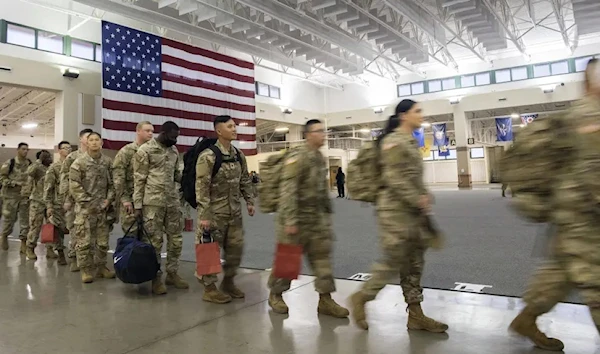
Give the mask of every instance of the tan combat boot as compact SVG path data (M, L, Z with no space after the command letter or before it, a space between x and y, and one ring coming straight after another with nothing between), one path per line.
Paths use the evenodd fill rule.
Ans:
M114 271L109 270L106 266L107 265L102 265L98 267L96 274L96 278L100 279L104 278L105 279L112 279L116 276Z
M223 293L219 290L217 288L215 284L211 284L205 287L204 293L202 299L205 301L219 304L223 304L231 302L232 298L228 295Z
M73 272L79 272L80 270L79 266L78 266L76 257L71 257L73 258L69 258L70 266L70 271Z
M365 306L368 301L367 300L361 291L359 291L351 295L349 302L352 309L352 316L356 325L364 330L368 330L368 324L366 320Z
M49 247L47 247L46 250L46 258L49 259L57 259L58 257L58 255L54 252L53 248Z
M222 282L220 288L220 289L223 293L228 295L233 298L238 299L244 298L245 297L245 293L240 290L234 283L234 278L232 277L225 277Z
M289 309L287 305L283 299L282 294L280 294L270 293L268 301L269 306L270 306L275 313L282 314L288 314L289 310Z
M37 260L37 256L35 253L35 247L27 247L26 250L26 258L29 260Z
M20 254L26 254L27 250L27 247L26 240L21 240Z
M152 281L152 290L153 294L158 295L163 295L167 293L167 289L165 285L163 283L160 275L157 275Z
M421 330L428 331L434 333L445 333L448 329L448 325L442 323L434 320L424 315L422 310L420 304L408 305L409 318L407 326L409 330Z
M320 297L318 307L318 313L324 315L340 318L345 318L349 316L349 311L345 308L336 303L332 298L330 294L320 294Z
M68 264L63 250L59 250L58 253L58 259L57 263L60 265L64 265L63 266Z
M529 308L525 308L511 323L509 328L514 332L529 339L539 348L550 351L562 351L564 348L564 344L558 339L548 337L538 329L536 322L538 315Z
M0 241L1 246L2 250L8 251L7 250L9 249L8 238L6 237L2 237Z
M188 282L184 281L177 273L168 273L166 277L165 283L169 286L173 286L177 289L187 289L190 287L189 286Z
M87 269L81 269L81 278L83 283L92 283L94 280L93 269L85 268Z

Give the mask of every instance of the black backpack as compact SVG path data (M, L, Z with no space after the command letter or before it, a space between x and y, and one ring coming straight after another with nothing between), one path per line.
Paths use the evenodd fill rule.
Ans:
M200 137L197 141L183 156L184 164L181 183L181 191L185 200L195 209L197 208L196 193L195 194L196 172L196 165L198 157L204 150L209 149L213 151L216 157L211 176L214 178L218 172L223 162L229 163L236 162L242 164L240 151L234 147L236 154L234 158L223 159L223 155L219 148L215 146L217 139L212 138Z
M15 158L11 158L10 160L8 174L9 175L13 172L16 162ZM27 159L28 163L28 165L31 165L32 163L30 159Z

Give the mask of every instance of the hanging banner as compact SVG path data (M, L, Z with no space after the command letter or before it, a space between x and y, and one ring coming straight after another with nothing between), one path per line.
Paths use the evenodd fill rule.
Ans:
M433 144L433 138L428 136L423 138L423 146L421 147L420 148L422 155L422 157L427 158L431 156L431 152Z
M435 147L436 145L440 150L448 145L448 138L446 134L446 125L445 123L443 124L438 124L432 125L434 143Z
M424 147L425 143L424 128L422 127L414 131L413 132L413 137L417 140L419 148L420 147Z
M538 116L538 114L532 114L530 115L523 115L521 116L521 120L523 125L527 125L533 122Z
M513 134L511 117L506 117L508 118L496 118L497 136L497 141L501 141L505 142L514 140L513 139Z

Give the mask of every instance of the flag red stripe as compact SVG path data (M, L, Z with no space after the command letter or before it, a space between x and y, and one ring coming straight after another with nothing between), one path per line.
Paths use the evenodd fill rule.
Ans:
M163 63L171 64L180 67L184 68L198 72L206 73L245 83L254 83L254 78L250 76L246 76L231 72L226 70L213 67L197 63L193 63L180 58L173 57L164 53L161 57Z
M204 81L191 79L184 77L175 75L171 73L163 72L162 75L162 80L169 81L189 86L197 87L228 94L244 97L251 98L255 98L255 92L233 88L228 86L221 85L208 81Z
M254 70L254 65L253 63L241 60L225 55L204 49L192 46L165 38L161 38L162 44L168 46L185 51L189 53L199 55L219 61L224 62L243 68Z
M140 113L159 116L162 116L200 121L213 122L216 115L178 110L162 107L150 106L146 105L115 101L106 99L103 99L103 108L118 111L123 111L135 113ZM257 124L255 120L234 119L237 125L243 124L246 126L253 127Z
M126 131L135 132L137 124L138 123L109 120L105 118L103 121L103 128L111 130L120 131ZM180 136L203 137L216 137L214 131L210 130L198 129L184 128L180 128ZM236 140L243 141L256 141L256 136L254 135L242 134L238 134ZM154 125L155 132L160 132L161 125Z
M234 110L242 112L249 112L254 113L256 109L254 105L247 105L234 103L234 102L218 100L211 98L200 96L191 95L178 92L172 91L163 90L162 98L164 98L191 103L197 104L201 104L218 108L222 108Z
M103 148L110 150L118 150L132 142L128 141L120 141L105 139L103 139ZM240 150L247 156L257 155L257 149L242 149ZM180 153L184 153L192 146L177 145L177 148Z

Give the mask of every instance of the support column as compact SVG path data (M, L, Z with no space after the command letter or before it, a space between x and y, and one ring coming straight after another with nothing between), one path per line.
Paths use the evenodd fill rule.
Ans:
M469 128L465 113L461 106L460 102L459 104L453 105L453 117L455 134L457 157L457 162L458 184L459 189L471 189L472 187L469 158L468 145L467 146Z
M54 140L54 145L63 140L67 140L75 147L78 143L79 139L78 138L80 115L81 115L80 110L79 93L70 90L66 90L58 93L55 100Z

